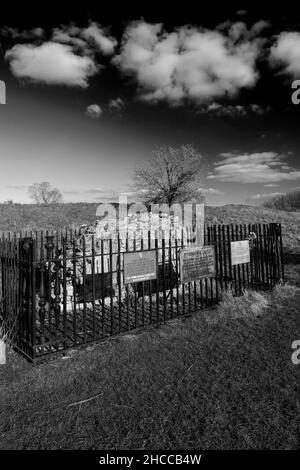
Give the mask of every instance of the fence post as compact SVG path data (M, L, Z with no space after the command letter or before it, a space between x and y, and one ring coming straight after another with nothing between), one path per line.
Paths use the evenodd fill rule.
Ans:
M282 226L280 222L279 227L279 231L280 249L280 257L281 273L281 277L283 281L285 278L284 268L283 251L282 233Z
M59 257L59 255L58 238L56 241L55 262L54 269L55 273L54 288L54 308L55 322L56 328L55 335L57 336L59 326L61 309L60 304L61 303L60 292L61 281L60 276L61 265Z
M35 276L33 275L34 267L33 249L34 241L32 237L26 237L20 240L20 288L21 293L20 304L19 330L20 332L19 338L21 344L19 345L24 353L29 357L33 359L35 354L35 307L34 284Z
M39 298L39 316L41 328L41 343L43 344L45 340L45 320L46 310L45 305L46 307L45 290L45 272L46 268L44 258L43 233L42 235L41 233L40 260L40 275Z
M270 223L270 234L271 240L272 254L271 259L273 275L275 282L279 281L280 277L280 264L281 250L278 249L278 238L280 243L281 234L280 225L281 224L275 223Z

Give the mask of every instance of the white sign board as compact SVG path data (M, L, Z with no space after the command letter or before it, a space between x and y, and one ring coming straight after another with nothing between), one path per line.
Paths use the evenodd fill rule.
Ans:
M249 240L243 240L239 241L235 241L231 242L231 262L232 266L240 264L242 264L250 262L250 251Z

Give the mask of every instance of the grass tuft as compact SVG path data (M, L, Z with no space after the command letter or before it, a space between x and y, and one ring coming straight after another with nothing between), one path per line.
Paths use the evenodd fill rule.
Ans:
M208 321L212 321L215 323L222 319L246 318L257 317L261 315L266 311L270 304L270 301L268 297L260 292L248 290L244 290L242 297L235 297L231 289L227 289L222 294L221 302L220 302L215 314L211 316L210 312L206 314Z

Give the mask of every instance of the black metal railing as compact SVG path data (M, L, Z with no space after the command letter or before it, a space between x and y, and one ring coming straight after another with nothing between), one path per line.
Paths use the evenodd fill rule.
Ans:
M189 231L180 233L170 232L152 237L150 233L140 238L136 235L122 240L119 235L112 239L97 239L94 233L84 234L79 231L51 232L33 232L25 234L3 235L0 245L0 318L3 330L8 331L11 345L29 359L34 360L74 347L124 333L148 325L159 325L175 317L186 316L204 308L212 307L218 302L224 289L232 288L234 295L241 295L244 289L271 290L284 275L282 249L281 224L226 225L204 226L204 245L213 245L215 252L216 268L214 276L185 283L180 282L179 250L190 246ZM124 283L124 252L156 250L159 278L130 284ZM231 266L231 241L250 240L250 262Z

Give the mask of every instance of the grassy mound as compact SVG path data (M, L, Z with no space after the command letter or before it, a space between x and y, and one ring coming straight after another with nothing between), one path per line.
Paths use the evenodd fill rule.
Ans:
M10 205L6 204L0 204L0 231L41 230L60 230L73 226L77 227L81 224L85 224L92 223L96 218L96 211L99 204L87 203L70 203L66 204L61 204L45 206L30 204L14 204ZM273 210L256 207L240 205L226 205L228 206L214 207L207 206L205 209L205 219L207 224L239 224L260 223L281 222L283 226L284 242L286 249L292 249L296 246L300 253L300 212L292 213L283 211Z

